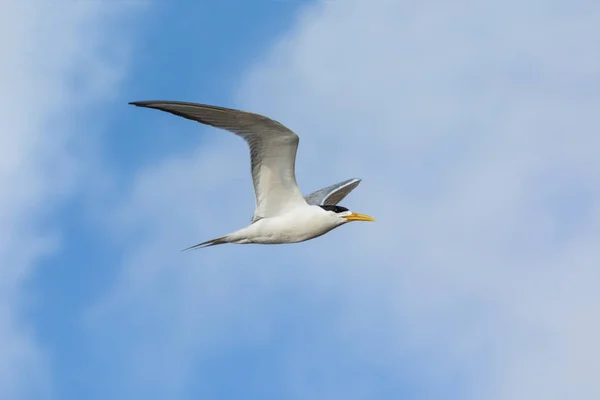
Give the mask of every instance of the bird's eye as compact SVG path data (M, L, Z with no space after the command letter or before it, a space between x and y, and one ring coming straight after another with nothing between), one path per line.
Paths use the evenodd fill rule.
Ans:
M344 207L340 206L332 205L321 205L320 207L327 211L332 211L335 213L340 213L348 211L348 209Z

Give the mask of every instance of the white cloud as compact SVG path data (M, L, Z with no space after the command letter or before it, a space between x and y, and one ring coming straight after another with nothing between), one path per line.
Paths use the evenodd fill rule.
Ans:
M235 137L210 131L219 141L202 147L202 155L166 162L141 176L123 211L130 227L143 227L144 237L126 258L124 277L96 318L102 323L116 316L136 319L127 328L165 326L145 341L123 343L137 357L131 366L150 365L133 384L180 394L190 383L185 374L215 346L246 341L267 341L281 329L281 302L291 300L282 293L299 293L307 325L319 320L319 332L309 338L319 346L339 346L352 361L366 365L397 382L415 379L419 391L439 396L451 387L473 399L597 399L600 389L596 375L600 353L600 325L595 317L600 297L594 285L600 276L600 204L598 147L600 58L595 51L600 8L592 2L574 2L566 9L562 2L502 3L441 2L413 5L397 1L351 1L322 3L308 9L264 61L249 72L237 105L272 116L297 131L301 137L297 174L305 192L356 175L365 181L344 203L379 219L375 225L348 225L317 240L298 245L274 247L222 247L180 256L170 250L230 231L247 221L252 204L244 144ZM299 341L292 344L281 372L291 396L347 398L378 392L351 379L325 380L318 386L308 378L320 352ZM315 301L330 318L323 322L311 308ZM169 354L168 360L157 366L155 348ZM174 377L165 381L147 380L167 371Z
M59 241L55 228L48 223L49 212L69 193L76 179L80 159L73 149L80 149L82 129L90 136L90 128L83 128L81 114L86 111L85 107L113 92L115 84L121 73L122 45L111 45L110 49L103 47L115 31L107 32L107 24L117 22L123 7L100 7L97 1L10 1L2 6L0 17L0 88L0 118L2 125L0 138L0 279L0 399L39 398L50 395L51 388L45 359L28 322L22 315L34 297L24 291L25 280L31 275L36 263L56 247Z

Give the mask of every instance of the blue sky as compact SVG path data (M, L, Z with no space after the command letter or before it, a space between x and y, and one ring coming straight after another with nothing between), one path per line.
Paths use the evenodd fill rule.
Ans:
M431 2L419 5L386 0L157 2L95 1L12 1L0 17L2 130L0 141L0 399L256 398L325 399L598 399L600 276L600 163L599 159L600 95L600 6L592 1L484 2ZM196 101L251 110L274 117L300 134L297 180L305 193L354 176L364 180L343 205L378 218L376 224L350 224L314 241L284 246L223 246L182 254L179 249L234 230L249 222L254 205L246 145L239 138L167 114L127 106L128 101L149 99Z

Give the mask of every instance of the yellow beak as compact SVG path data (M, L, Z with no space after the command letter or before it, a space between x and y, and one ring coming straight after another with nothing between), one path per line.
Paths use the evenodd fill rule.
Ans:
M366 215L355 213L353 213L349 215L344 217L345 218L349 221L365 221L374 222L375 220L374 218Z

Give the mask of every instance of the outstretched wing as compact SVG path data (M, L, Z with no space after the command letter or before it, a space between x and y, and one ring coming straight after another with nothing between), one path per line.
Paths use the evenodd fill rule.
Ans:
M362 179L353 178L327 187L314 192L306 196L305 199L308 204L315 205L336 205L349 194L352 190L358 186Z
M249 145L251 157L251 168L256 200L256 206L253 221L263 218L276 216L286 212L287 210L306 203L297 185L295 177L295 161L299 138L294 132L278 122L261 115L238 110L208 105L184 102L168 101L140 101L129 103L138 106L156 109L167 112L211 126L232 132L244 139Z

